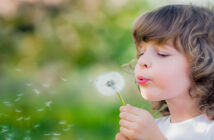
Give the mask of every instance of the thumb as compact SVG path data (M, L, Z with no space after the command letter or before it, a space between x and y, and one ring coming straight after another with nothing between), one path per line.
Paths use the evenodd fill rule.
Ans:
M120 133L117 133L115 137L115 140L129 140L127 137Z

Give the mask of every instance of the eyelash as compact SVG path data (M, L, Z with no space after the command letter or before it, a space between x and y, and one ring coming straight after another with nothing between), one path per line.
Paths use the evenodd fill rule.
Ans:
M158 55L162 57L166 57L170 55L167 55L158 53ZM145 53L141 53L137 56L139 57Z

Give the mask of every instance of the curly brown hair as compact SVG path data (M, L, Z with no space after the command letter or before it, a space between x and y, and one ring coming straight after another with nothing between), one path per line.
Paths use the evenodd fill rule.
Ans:
M151 41L155 41L160 44L163 43L169 39L173 39L174 46L176 50L184 54L189 62L191 71L190 76L192 81L192 85L189 91L189 95L193 98L198 98L199 102L198 105L201 112L206 114L210 120L214 120L214 12L213 8L209 7L202 7L191 5L167 5L153 11L144 14L139 17L135 22L133 29L132 35L137 51L137 59L140 52L140 44L142 41L146 42ZM159 110L163 105L167 105L165 101L161 101L157 102L152 102L152 108L155 110ZM168 107L166 107L160 112L164 116L170 114ZM193 87L196 92L192 95L191 90Z

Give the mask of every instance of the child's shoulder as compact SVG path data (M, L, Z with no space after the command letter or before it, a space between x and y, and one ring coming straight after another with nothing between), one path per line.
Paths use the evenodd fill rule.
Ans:
M170 115L166 116L163 116L159 118L155 119L155 121L158 125L160 123L169 121L170 117Z

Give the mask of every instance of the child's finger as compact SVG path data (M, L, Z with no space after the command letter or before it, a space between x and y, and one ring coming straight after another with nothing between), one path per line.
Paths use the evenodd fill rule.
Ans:
M120 127L120 133L129 138L131 136L133 136L133 131L123 127Z
M115 140L129 140L129 139L120 133L117 133L116 137L115 135Z
M135 123L130 122L125 120L120 120L119 122L120 126L128 129L132 129L135 128Z
M139 117L135 115L125 112L121 112L123 113L120 113L120 117L121 119L129 121L134 122L139 119Z
M120 107L120 111L123 112L128 112L134 114L138 116L144 114L142 113L147 113L147 111L139 108L134 107L128 104L127 105Z

